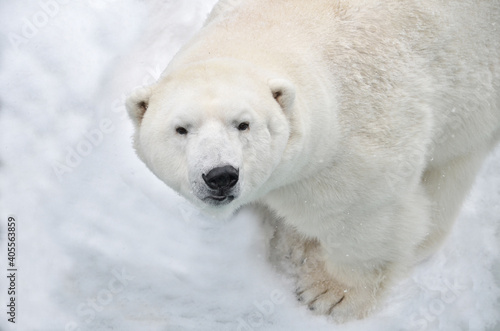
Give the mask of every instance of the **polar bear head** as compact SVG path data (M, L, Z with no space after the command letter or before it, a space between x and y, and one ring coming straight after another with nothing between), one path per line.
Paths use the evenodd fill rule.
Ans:
M127 99L127 109L136 129L134 143L139 156L156 176L200 208L214 215L227 216L242 205L258 198L271 189L272 177L281 162L290 138L290 117L294 110L295 89L288 80L271 76L255 70L252 66L231 60L211 60L189 65L165 74L155 85L137 90Z

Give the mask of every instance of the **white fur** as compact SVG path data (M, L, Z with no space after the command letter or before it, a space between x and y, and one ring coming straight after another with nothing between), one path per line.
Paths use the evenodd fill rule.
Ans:
M243 205L254 202L264 205L270 221L277 224L271 255L297 277L297 291L302 300L318 313L332 314L338 322L365 316L392 280L435 250L449 229L484 157L500 138L500 5L493 1L438 1L238 0L223 0L216 5L205 26L178 54L167 68L158 83L130 98L127 105L136 126L135 146L141 158L159 178L207 212L227 216ZM214 206L201 201L208 191L201 177L212 169L226 164L240 170L240 178L234 192L237 198L229 204ZM249 122L250 129L242 132L236 128L243 122ZM186 135L176 134L176 127L184 127L190 132Z

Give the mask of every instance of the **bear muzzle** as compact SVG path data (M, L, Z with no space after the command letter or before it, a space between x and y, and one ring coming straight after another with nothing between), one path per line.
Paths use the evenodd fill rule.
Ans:
M202 177L206 185L209 189L210 195L203 199L205 202L216 205L225 204L229 203L235 199L235 195L232 193L239 179L239 170L231 166L225 166L219 167L213 169L206 174L203 174Z

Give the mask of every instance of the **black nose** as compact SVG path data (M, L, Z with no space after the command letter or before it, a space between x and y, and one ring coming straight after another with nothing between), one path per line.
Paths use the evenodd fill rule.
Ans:
M239 177L239 171L231 166L223 166L225 167L220 167L212 169L207 175L202 176L205 182L211 189L218 190L226 190L231 188L235 186L238 181Z

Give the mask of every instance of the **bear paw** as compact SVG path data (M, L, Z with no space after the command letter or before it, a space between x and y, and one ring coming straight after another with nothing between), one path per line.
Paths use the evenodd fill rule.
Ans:
M328 269L326 265L328 256L322 247L319 241L306 239L290 228L278 223L271 244L271 259L279 270L295 279L296 294L299 301L307 306L314 314L330 316L333 320L340 323L365 317L373 308L376 300L380 280L385 278L375 274L370 276L370 272L363 272L363 277L355 273L355 269L347 267L337 269L346 271L351 269L353 274L345 275L342 279L349 281L349 285L340 281ZM362 284L356 283L353 279L364 279Z
M323 261L312 258L307 258L298 269L296 276L296 294L299 301L305 305L315 314L328 316L338 323L343 323L350 320L363 318L373 309L375 302L375 295L374 286L348 286L336 280L334 276L329 273L326 268Z
M322 315L332 315L334 308L344 300L347 290L341 290L341 288L332 284L328 281L322 281L306 285L302 285L296 289L296 293L298 301L303 303L308 306L309 310Z

